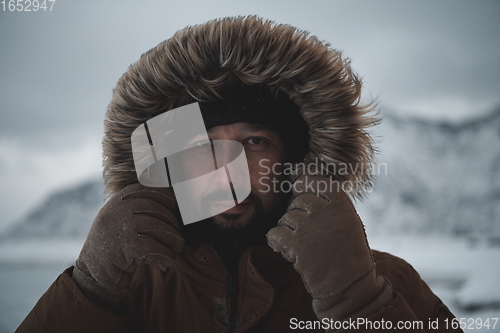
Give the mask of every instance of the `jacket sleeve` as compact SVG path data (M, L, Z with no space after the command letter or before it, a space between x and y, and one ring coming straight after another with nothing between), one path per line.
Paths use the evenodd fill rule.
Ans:
M451 329L451 322L455 317L443 303L431 290L412 266L401 259L385 253L380 253L380 257L376 262L378 274L385 276L391 283L394 295L393 301L374 314L365 319L367 322L372 321L372 330L369 325L365 325L365 332L381 332L381 329L375 329L375 325L384 322L391 322L392 330L397 330L407 332L464 332L460 329ZM397 325L406 325L399 329Z
M104 333L115 332L125 332L128 325L128 317L113 314L106 311L89 301L78 288L71 278L73 267L70 267L61 274L42 296L34 307L17 329L15 333L31 333L86 332Z

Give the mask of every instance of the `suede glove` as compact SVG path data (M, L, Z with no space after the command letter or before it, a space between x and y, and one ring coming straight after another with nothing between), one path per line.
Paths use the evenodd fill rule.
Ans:
M351 201L341 189L337 191L337 184L333 183L330 189L330 178L308 175L296 176L293 186L293 195L287 211L279 221L278 226L270 230L267 235L269 245L277 252L281 252L284 258L291 262L302 277L306 288L313 298L313 308L319 319L328 318L335 320L342 320L350 318L366 317L376 312L393 299L392 290L388 281L384 278L376 275L373 258L366 237L363 225Z
M73 272L72 278L85 295L93 302L113 312L122 311L121 307L131 279L138 264L142 263L155 265L165 271L175 260L175 252L179 252L183 249L184 241L180 233L180 226L177 218L174 214L176 202L172 188L152 188L137 184L126 187L108 200L100 211L92 224L89 234L84 244Z

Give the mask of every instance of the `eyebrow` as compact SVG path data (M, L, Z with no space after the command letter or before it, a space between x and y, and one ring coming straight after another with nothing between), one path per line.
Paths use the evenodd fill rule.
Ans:
M240 130L243 130L251 132L267 131L271 131L272 133L272 130L265 126L260 124L243 123L240 125ZM211 128L206 132L208 133L212 132L214 127L212 128Z
M270 130L269 128L263 125L259 124L247 124L249 123L242 125L243 129L253 132L254 132L262 131L267 130L271 131Z

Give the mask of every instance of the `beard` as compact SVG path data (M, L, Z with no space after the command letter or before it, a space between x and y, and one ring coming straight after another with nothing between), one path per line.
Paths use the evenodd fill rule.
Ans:
M251 193L247 199L253 201L254 212L249 218L247 223L243 225L236 224L228 226L217 223L214 217L208 218L201 221L183 226L182 233L187 245L194 246L204 244L211 246L219 256L227 271L233 273L237 272L239 259L244 250L253 246L267 246L267 240L266 235L269 230L277 225L277 221L281 218L286 211L289 194L279 193L274 199L268 209L265 209L263 204L260 199ZM239 219L241 214L228 214L222 213L216 216L219 219L223 219L228 222Z

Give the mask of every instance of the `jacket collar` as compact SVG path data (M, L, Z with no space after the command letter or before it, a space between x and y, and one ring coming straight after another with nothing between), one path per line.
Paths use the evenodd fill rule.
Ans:
M272 308L276 289L292 280L300 277L291 264L282 258L280 253L275 252L268 246L255 246L245 250L240 258L238 272L237 293L237 302L239 323L236 331L245 331L256 323ZM226 271L221 261L216 253L210 246L202 244L197 247L190 247L186 246L180 256L184 256L184 260L178 260L178 264L186 266L182 268L190 271L186 274L191 280L191 284L196 291L198 298L214 316L215 323L223 327L227 325L227 311L226 303L228 288L228 284ZM218 306L222 311L215 311Z

